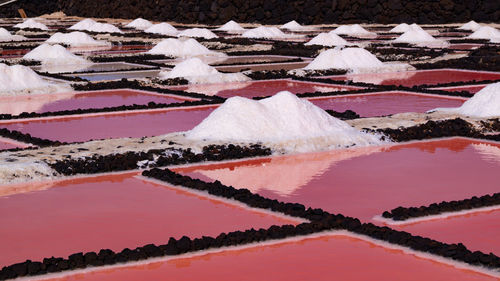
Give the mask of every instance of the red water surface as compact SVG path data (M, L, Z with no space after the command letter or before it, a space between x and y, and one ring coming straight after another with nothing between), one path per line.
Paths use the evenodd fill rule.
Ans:
M259 213L252 210L199 196L135 178L133 173L118 175L109 175L90 178L75 179L54 183L52 187L43 190L0 197L0 224L4 227L0 227L0 266L22 261L27 259L40 260L45 257L63 256L82 251L98 251L103 248L108 248L114 251L120 251L127 247L132 248L150 243L161 244L168 242L169 237L179 238L185 235L192 238L204 235L215 236L223 232L256 228L266 228L274 225L296 223L270 214Z
M279 157L257 161L177 169L177 171L206 180L219 180L223 183L238 188L247 188L266 197L289 202L299 202L307 206L322 208L333 213L340 213L358 218L364 221L371 221L374 216L400 206L406 207L428 205L437 202L463 199L498 192L498 172L500 168L500 145L455 138L454 139L420 142L389 147L377 147L354 149L336 150L327 152Z
M121 89L119 90L113 90L58 94L23 96L16 96L0 97L0 114L19 114L23 112L35 112L39 113L46 112L79 109L114 107L123 105L144 104L151 102L168 104L182 102L186 100L193 100L193 99L135 90Z
M261 96L270 96L282 91L289 91L295 94L302 93L319 91L320 92L340 91L361 89L359 87L339 85L331 85L325 84L286 80L275 80L273 81L257 81L233 83L206 85L198 85L173 87L173 89L219 96L227 98L235 96L240 96L249 98Z
M448 91L452 92L453 91L466 91L470 93L474 94L478 92L488 85L466 85L464 86L445 87L443 88L432 88L434 89Z
M0 123L0 128L8 128L12 130L17 130L37 137L68 142L83 141L87 141L93 139L132 137L155 136L178 131L183 131L191 129L199 123L213 111L214 107L200 107L202 108L180 109L172 109L164 111L154 112L130 113L119 113L110 115L106 115L79 117L66 117L58 119L48 119Z
M385 92L381 93L346 96L340 96L325 98L313 99L309 100L316 105L324 109L329 109L341 112L349 109L354 111L364 117L371 117L406 112L424 112L439 107L457 107L462 105L465 99L449 98L441 96L421 95L402 92Z
M487 253L492 252L499 256L500 252L500 243L497 241L500 236L500 210L493 211L473 213L444 219L439 219L428 221L423 221L401 226L391 226L393 228L409 232L413 234L427 237L449 243L462 243L467 246L470 250L474 251L478 250Z
M391 73L361 74L355 74L339 76L331 76L327 79L340 80L351 80L355 82L361 82L385 85L399 85L411 87L417 85L433 85L441 83L460 82L470 81L474 80L478 81L485 80L491 80L500 79L500 73L475 71L452 69L441 69L437 70L425 70Z
M205 280L315 280L408 280L498 280L483 274L461 269L457 269L451 266L406 254L399 250L388 249L359 239L346 236L327 236L316 238L310 238L300 241L283 243L214 253L188 258L179 258L167 261L112 269L103 269L98 271L78 274L62 278L57 278L52 280Z

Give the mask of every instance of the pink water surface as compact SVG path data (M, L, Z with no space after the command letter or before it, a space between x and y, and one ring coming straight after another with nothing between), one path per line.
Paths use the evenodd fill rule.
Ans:
M204 235L215 236L223 232L255 228L268 227L274 224L294 224L294 222L270 214L258 213L252 210L205 198L133 177L134 173L119 175L109 175L90 178L73 179L55 183L51 187L43 186L44 190L15 194L0 198L0 224L4 227L0 227L0 266L23 261L27 259L40 260L45 257L63 256L82 251L98 251L104 247L118 252L127 247L133 248L151 243L162 244L168 242L169 237L179 238L185 235L194 238Z
M0 139L0 150L16 148L20 146L13 145L15 144L8 142L6 142L4 141Z
M369 242L346 236L324 236L326 237L310 238L300 241L280 243L275 245L257 246L251 248L225 251L187 258L179 258L167 261L110 269L103 269L93 272L76 274L62 278L56 278L51 280L215 280L329 280L436 280L498 280L485 275L467 270L458 269L448 265L406 254L399 250L387 249Z
M319 92L354 90L361 88L352 86L332 85L325 84L286 80L275 80L273 81L256 81L225 84L203 85L198 85L174 87L174 89L219 96L228 98L235 96L240 96L249 98L263 96L270 96L282 91L289 91L295 94L320 91Z
M414 234L432 238L441 241L449 243L457 243L461 242L473 251L478 250L487 253L492 252L500 256L500 243L497 241L500 236L500 210L494 210L496 211L481 212L435 220L418 222L407 225L399 226L392 226L393 228L409 232Z
M35 112L39 113L46 112L79 109L114 107L123 105L144 104L151 102L168 104L182 102L189 99L176 96L133 90L121 89L119 90L95 91L90 92L70 93L44 95L24 96L16 96L0 97L0 104L4 104L5 106L0 105L0 114L19 114L23 112Z
M327 98L311 99L311 102L324 109L329 109L342 112L348 109L352 110L364 117L371 117L406 112L424 112L439 107L457 107L462 105L465 99L448 98L441 96L421 95L402 92L385 92L383 93L347 96L339 96Z
M470 81L474 80L478 81L485 80L491 80L500 79L500 73L475 71L452 69L442 69L438 70L425 70L391 73L361 74L355 74L339 76L332 76L327 79L342 80L351 80L355 82L363 82L384 85L399 85L411 87L417 85L433 85L441 83L460 82Z
M400 206L420 206L442 201L458 200L498 192L498 173L500 166L500 145L482 143L465 139L452 139L412 143L383 148L377 147L330 151L326 152L273 158L259 161L226 164L222 166L214 165L177 169L182 173L212 181L217 179L224 183L239 188L247 188L264 196L288 202L300 202L307 206L323 208L330 212L356 217L364 221L371 221L374 216Z
M200 107L202 108L182 109L172 109L167 111L134 113L120 113L109 115L78 117L67 117L59 119L49 119L0 123L0 127L16 130L42 138L69 142L84 141L95 139L130 137L154 136L179 131L183 131L191 129L199 123L213 111L214 107Z
M433 89L448 91L452 92L453 91L466 91L470 93L474 94L478 92L488 85L467 85L465 86L446 87L444 88L435 88Z

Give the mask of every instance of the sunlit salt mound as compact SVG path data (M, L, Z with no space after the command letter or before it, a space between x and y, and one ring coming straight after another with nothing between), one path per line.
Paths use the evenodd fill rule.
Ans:
M483 117L496 117L500 116L500 82L498 82L487 86L477 93L472 97L457 108L438 108L431 111L439 111L446 112L455 113L468 116L485 118Z
M403 23L396 26L390 30L389 31L389 32L396 33L403 33L411 29L410 25L406 24L407 23Z
M384 67L384 63L377 59L375 55L362 48L346 48L341 50L335 49L331 49L323 52L318 55L310 64L305 67L305 69L317 70L326 69L346 69L351 70L356 69L375 68L379 68Z
M355 25L341 25L331 32L336 34L338 35L359 36L374 37L378 34L371 32L370 32L358 24L353 24Z
M79 46L108 46L112 45L108 42L93 39L91 36L83 32L76 31L69 33L62 33L58 32L52 35L45 43L64 44L69 45L74 47Z
M249 38L265 38L269 39L276 38L287 38L291 36L284 33L279 29L275 27L269 27L261 26L256 28L255 28L245 31L242 35L242 37Z
M218 36L209 30L205 28L190 28L192 29L188 29L184 30L177 35L179 37L189 37L202 38L209 39L218 38Z
M91 19L85 19L68 28L68 29L73 30L83 30L100 33L123 33L120 29L113 25L112 24L102 23L97 22Z
M21 23L17 24L13 26L14 28L27 29L27 28L44 30L48 30L48 27L45 25L36 21L33 19L28 19Z
M153 54L160 54L168 56L179 57L187 57L208 55L211 56L225 56L225 54L209 50L209 49L202 45L194 39L179 39L169 38L163 40L150 50L146 53Z
M24 59L29 60L33 60L42 62L42 64L64 65L67 64L89 64L90 62L81 57L77 56L70 52L61 45L52 45L44 43L23 56Z
M126 25L125 26L125 27L132 28L140 30L144 30L152 26L154 24L149 21L142 18L138 18L134 20Z
M43 79L30 68L25 66L18 65L9 66L0 62L0 95L9 95L33 93L44 93L58 91L62 88L54 85Z
M178 64L170 71L164 71L160 72L159 77L162 79L181 78L180 77L187 79L190 83L197 84L224 83L227 82L239 82L251 80L248 77L240 73L220 73L213 67L203 62L198 58L192 58L182 62Z
M468 38L477 39L488 39L492 41L496 42L500 40L500 30L490 26L482 26L473 33L468 36Z
M467 23L466 23L457 29L468 30L475 31L482 27L482 26L473 20L472 20Z
M309 41L303 45L312 45L331 46L329 47L336 46L345 46L350 44L345 40L336 34L332 33L320 33Z
M299 31L308 30L312 29L301 25L297 22L294 20L293 20L279 27L282 29L286 29L292 31Z
M301 99L289 92L283 91L269 98L257 101L241 97L233 97L228 99L197 126L185 134L188 139L230 142L260 142L275 149L280 149L299 152L349 147L355 145L364 146L382 143L376 136L361 132L342 121L331 116L323 110L306 100Z
M423 45L439 47L439 46L444 47L448 45L447 41L440 40L435 38L424 30L419 27L417 28L412 27L411 29L405 32L397 38L392 41L398 43L406 43L419 45Z
M155 24L148 28L144 30L145 32L150 33L158 34L162 35L173 36L177 35L179 33L177 29L171 25L167 23L163 22L164 23Z
M87 19L82 20L79 22L75 24L68 28L70 30L85 30L89 28L98 22L95 21L87 18Z
M3 28L0 28L0 42L15 41L19 41L26 40L26 38L22 36L17 35L13 35L7 30Z
M230 21L226 23L218 28L214 29L219 31L234 32L241 32L245 30L243 27L236 22L232 20L230 20Z

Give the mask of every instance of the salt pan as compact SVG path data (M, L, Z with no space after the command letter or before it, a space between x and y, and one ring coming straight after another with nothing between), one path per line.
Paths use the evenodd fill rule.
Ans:
M225 54L209 50L209 49L199 43L194 39L178 39L170 38L162 41L146 53L153 54L160 54L168 56L179 57L187 57L208 55L211 56L225 56Z
M345 46L350 44L345 40L336 34L332 33L320 33L308 42L303 45L313 45L330 46L328 47L337 46Z
M205 28L190 28L192 29L187 29L181 32L176 36L181 37L193 37L209 39L218 38L218 36L209 30Z
M14 25L13 27L23 29L31 28L33 29L48 30L48 27L45 25L36 21L33 19L27 19L22 23Z
M55 43L64 44L72 46L110 46L112 45L108 42L93 39L91 36L83 32L76 31L69 33L56 33L51 36L45 43Z
M245 30L243 27L236 22L232 20L230 20L230 21L226 23L218 28L214 29L216 30L230 32L241 32Z
M164 22L162 23L156 24L144 30L145 32L150 33L165 35L170 36L174 36L178 34L178 30L170 24Z
M138 29L139 30L144 30L152 26L154 24L149 21L142 18L138 18L134 20L126 25L125 26L125 27Z

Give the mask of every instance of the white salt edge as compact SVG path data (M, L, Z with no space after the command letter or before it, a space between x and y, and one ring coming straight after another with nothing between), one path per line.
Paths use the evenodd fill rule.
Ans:
M218 38L218 36L211 31L205 28L192 28L190 29L186 29L176 35L179 37L189 37L202 38L209 39Z
M202 45L194 39L191 38L187 39L181 39L169 38L163 40L146 53L151 54L160 54L168 56L179 57L209 56L226 56L225 54L209 50L209 49Z
M490 117L495 117L500 116L500 81L489 85L484 88L478 92L472 97L468 100L463 103L462 106L454 108L436 108L428 112L434 112L434 111L454 113L467 116L483 118Z
M378 145L383 143L377 136L361 132L349 125L345 122L331 116L323 110L306 100L301 99L289 92L283 91L271 97L258 101L241 97L233 97L228 99L197 126L185 133L188 139L216 141L261 143L278 151L297 152L313 151L358 146Z

